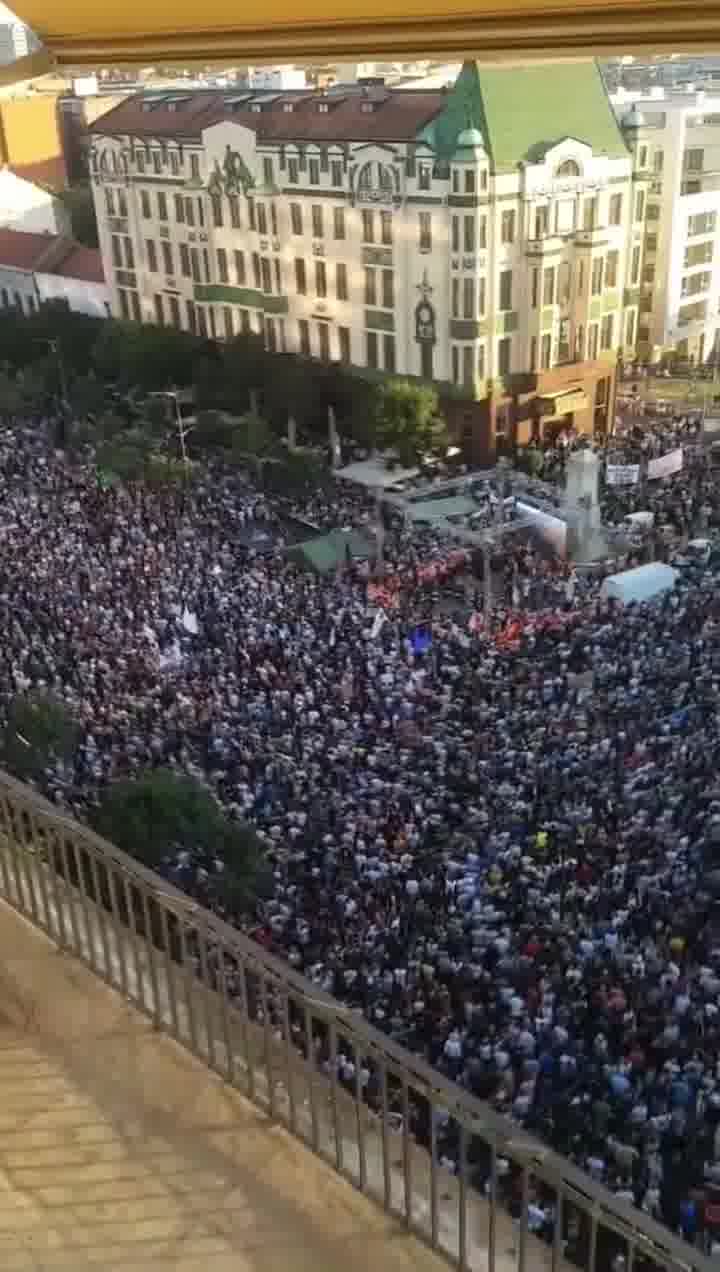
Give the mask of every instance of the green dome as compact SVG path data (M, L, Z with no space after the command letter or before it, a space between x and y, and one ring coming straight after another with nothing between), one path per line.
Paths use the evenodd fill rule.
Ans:
M456 146L456 150L476 149L485 150L485 145L482 133L476 128L467 128L460 133L457 139Z

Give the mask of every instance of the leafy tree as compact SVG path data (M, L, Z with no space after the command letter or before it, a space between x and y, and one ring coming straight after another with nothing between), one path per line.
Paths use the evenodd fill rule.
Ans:
M150 439L127 431L101 441L96 450L96 461L99 472L107 478L114 478L124 482L139 481L145 476L152 452L152 444Z
M60 192L59 196L70 218L70 225L72 237L86 247L99 248L98 229L93 197L90 185L84 183L73 186L66 190Z
M2 738L3 762L12 773L23 780L39 778L54 763L71 755L77 742L78 728L63 703L53 696L37 692L16 695L9 704L6 723Z
M211 891L217 900L238 909L249 907L257 893L265 870L261 842L250 826L230 820L207 788L191 776L160 768L143 772L135 779L124 779L111 784L104 795L95 818L96 829L129 854L154 869L173 862L179 852L188 851L208 871ZM215 861L223 862L223 871L217 871Z
M5 372L0 374L0 416L8 420L20 414L23 408L23 398L20 385Z
M233 434L233 449L236 454L246 454L258 457L265 457L275 448L276 440L266 420L254 412L250 411L241 416L235 423Z
M127 386L136 385L148 390L160 390L171 385L187 386L191 380L193 362L199 343L196 337L175 328L127 321L106 321L93 350L92 358L95 369L104 378L119 381Z
M413 464L425 455L447 444L447 433L445 424L438 412L438 397L434 389L429 386L412 383L406 380L396 379L378 385L371 403L375 445L382 449L395 448L402 464Z

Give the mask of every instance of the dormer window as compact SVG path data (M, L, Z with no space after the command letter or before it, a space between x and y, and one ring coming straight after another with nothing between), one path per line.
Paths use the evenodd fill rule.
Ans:
M326 101L322 101L318 103L318 113L329 113L329 103Z
M581 175L579 165L575 160L569 159L560 164L556 171L556 178L576 178Z
M360 107L361 113L369 114L373 112L375 108L375 104L370 101L362 101Z
M283 105L283 109L285 113L293 113L294 109L294 102L285 102Z

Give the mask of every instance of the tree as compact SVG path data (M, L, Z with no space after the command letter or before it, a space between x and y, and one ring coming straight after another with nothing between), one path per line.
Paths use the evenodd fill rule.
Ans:
M208 871L210 892L214 899L240 910L250 906L262 884L265 868L261 841L249 825L230 820L211 793L202 783L187 775L161 768L146 771L134 779L124 779L111 784L104 794L95 818L95 828L130 855L154 869L173 863L180 852L187 851ZM218 871L216 862L222 863L222 870Z
M411 465L426 455L447 445L447 433L444 421L438 412L438 397L434 389L428 386L398 379L378 384L371 405L371 416L374 427L374 443L381 449L392 448L396 450L401 463Z
M63 703L51 695L36 692L16 695L10 703L2 739L3 763L14 775L23 780L38 779L56 762L68 758L72 753L77 742L78 728Z
M104 378L118 381L127 386L140 386L147 390L161 390L171 385L187 386L191 382L193 362L199 346L197 338L188 333L175 328L125 321L110 320L105 322L93 350L92 358L95 369Z

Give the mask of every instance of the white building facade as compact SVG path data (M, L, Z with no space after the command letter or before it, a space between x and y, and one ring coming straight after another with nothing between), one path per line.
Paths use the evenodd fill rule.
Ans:
M477 400L520 375L539 377L561 366L573 366L576 410L588 366L615 365L619 351L631 357L635 348L647 185L633 173L632 158L592 64L574 68L562 117L546 118L535 96L544 75L568 74L568 68L525 68L533 80L510 140L504 127L504 101L516 101L513 71L482 70L468 62L452 91L372 88L274 94L221 91L130 98L94 125L91 163L100 239L114 315L172 324L223 340L248 330L263 335L268 348L451 384ZM584 84L590 95L573 126L572 100Z
M638 355L654 360L671 350L699 364L707 361L717 347L720 313L720 98L703 92L657 89L648 98L621 90L612 96L614 107L632 144L636 171L649 177L641 304L638 334Z
M0 227L33 233L66 234L70 231L70 218L62 201L44 188L19 176L7 167L0 169Z

